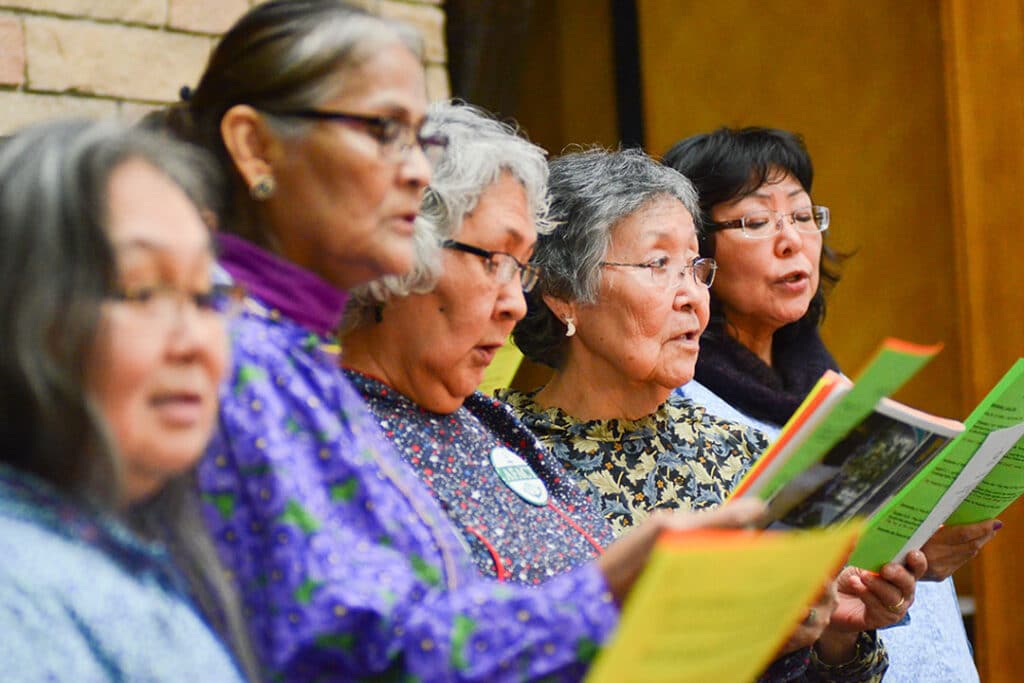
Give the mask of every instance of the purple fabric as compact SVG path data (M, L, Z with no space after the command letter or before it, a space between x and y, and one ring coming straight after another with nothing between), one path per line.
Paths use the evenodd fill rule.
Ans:
M381 675L428 681L495 681L531 679L578 680L617 622L617 611L598 572L590 565L559 576L539 587L510 586L480 578L464 543L430 495L382 437L374 419L325 348L336 343L273 311L264 311L267 301L251 307L232 326L234 370L223 391L220 427L199 470L207 519L224 561L237 580L260 658L272 681L351 680ZM311 297L308 277L276 282L278 295L289 302ZM232 274L253 292L261 274L257 259L246 269L233 268Z
M224 233L217 235L220 252L220 263L236 282L243 285L252 296L266 305L320 335L329 335L337 328L347 300L347 293L336 288L314 274L259 248L245 240L233 235Z

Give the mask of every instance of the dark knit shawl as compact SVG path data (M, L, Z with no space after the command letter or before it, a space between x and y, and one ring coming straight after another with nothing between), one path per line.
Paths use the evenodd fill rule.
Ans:
M695 375L695 379L740 411L756 419L779 425L784 424L803 400L826 369L838 370L837 364L822 342L816 325L804 319L778 329L773 338L773 367L769 366L725 331L723 319L715 317L710 323L702 337Z

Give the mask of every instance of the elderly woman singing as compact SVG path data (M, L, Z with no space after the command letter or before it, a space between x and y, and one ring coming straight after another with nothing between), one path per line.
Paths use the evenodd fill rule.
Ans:
M502 403L475 391L489 362L526 310L523 292L537 285L539 270L527 263L539 230L547 230L547 167L543 151L479 109L442 103L430 107L431 128L448 139L449 145L426 194L417 228L415 265L409 275L383 278L353 292L343 323L343 362L348 376L407 465L414 470L462 534L481 574L517 583L536 584L594 560L612 585L644 559L643 549L664 525L693 524L693 517L675 515L651 520L643 529L604 551L615 535L596 507L573 483L562 467Z
M546 272L541 287L529 294L530 312L515 328L515 340L529 358L555 368L550 383L530 393L510 391L503 396L602 508L619 531L658 508L691 509L718 506L766 444L759 432L716 417L672 390L692 378L699 348L699 339L709 319L709 288L716 274L715 260L700 255L694 217L699 215L696 194L690 182L639 152L592 150L566 155L550 164L552 217L558 228L539 238L533 261ZM873 630L903 616L886 609L904 595L911 603L916 577L925 570L922 556L913 556L914 571L895 565L885 567L881 576L844 569L789 643L791 651L814 642L805 676L827 680L879 680L887 660ZM814 623L830 613L827 628L814 630Z

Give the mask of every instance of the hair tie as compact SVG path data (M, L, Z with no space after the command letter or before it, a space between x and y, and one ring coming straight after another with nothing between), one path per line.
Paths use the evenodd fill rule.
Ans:
M183 85L179 91L180 99L184 102L189 102L192 98L194 91L187 85Z

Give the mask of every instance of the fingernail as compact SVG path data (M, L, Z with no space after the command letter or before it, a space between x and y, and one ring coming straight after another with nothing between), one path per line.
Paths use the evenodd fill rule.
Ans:
M1000 521L996 521L993 527L994 531L996 531L1000 530L1004 526L1002 522Z

